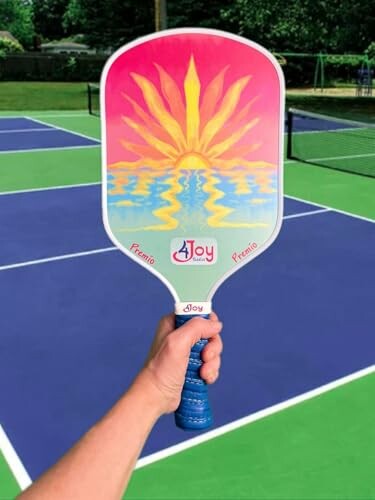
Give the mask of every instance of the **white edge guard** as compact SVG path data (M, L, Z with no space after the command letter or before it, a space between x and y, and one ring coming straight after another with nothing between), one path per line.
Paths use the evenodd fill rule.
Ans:
M215 292L227 278L263 252L274 242L280 231L282 223L283 207L283 165L284 133L285 85L284 76L280 66L276 59L270 52L260 45L244 38L224 31L204 28L176 28L162 31L141 37L119 49L110 56L103 69L100 82L101 137L102 141L101 155L102 161L102 216L105 229L110 239L123 253L153 274L166 286L174 298L176 305L180 304L179 298L174 288L164 276L145 262L137 259L131 252L122 246L112 232L108 221L107 202L107 163L106 136L105 87L108 73L115 60L125 52L139 45L154 39L175 34L193 34L193 33L219 36L237 41L259 51L269 59L275 69L279 79L280 101L279 146L278 203L279 207L277 219L274 230L268 240L257 250L251 253L248 259L244 259L239 265L229 270L215 284L210 290L207 297L207 302L196 304L210 304ZM176 310L176 314L186 314L180 313Z

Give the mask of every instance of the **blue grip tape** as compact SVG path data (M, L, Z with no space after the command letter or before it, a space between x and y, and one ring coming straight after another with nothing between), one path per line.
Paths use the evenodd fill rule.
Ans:
M211 410L208 399L208 387L204 380L200 377L199 372L202 365L201 352L208 342L206 339L201 339L191 349L186 375L181 397L181 401L179 406L175 413L175 420L177 427L186 430L203 430L211 427L213 422ZM209 318L209 314L202 314L200 315L176 315L175 320L176 329L181 326L192 318L197 317Z

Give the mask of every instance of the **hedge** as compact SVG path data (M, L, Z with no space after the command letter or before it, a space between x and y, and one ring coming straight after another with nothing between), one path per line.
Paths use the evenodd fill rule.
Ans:
M100 76L102 69L107 57L96 55L92 56L86 55L54 54L32 53L22 53L20 54L8 54L2 57L0 61L0 80L7 81L99 81Z
M7 81L80 81L84 82L91 81L99 81L100 75L107 56L99 55L86 55L52 54L29 52L2 55L0 59L0 80ZM363 61L363 56L332 56L325 57L325 84L329 86L338 83L348 83L355 84L357 77L357 72ZM287 87L312 86L314 81L314 74L316 62L316 56L299 57L290 57L286 56L287 64L283 66ZM371 61L373 70L375 61Z

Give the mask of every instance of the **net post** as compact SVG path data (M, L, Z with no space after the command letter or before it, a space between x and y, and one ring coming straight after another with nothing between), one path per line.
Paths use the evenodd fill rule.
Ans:
M292 138L293 118L293 114L291 110L289 109L287 113L287 157L288 159L292 159Z
M87 85L88 104L88 110L90 115L92 115L92 105L91 88L89 82Z
M323 54L320 53L321 67L321 91L322 93L325 87L325 62Z
M368 96L372 96L372 83L371 64L370 59L368 56L368 54L365 54L365 61L367 73L367 84L366 95Z
M319 56L317 56L315 67L314 74L314 91L318 90L317 89L317 85L319 72Z

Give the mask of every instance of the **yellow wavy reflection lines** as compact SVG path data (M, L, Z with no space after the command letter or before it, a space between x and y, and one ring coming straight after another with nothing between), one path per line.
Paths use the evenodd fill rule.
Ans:
M205 208L210 211L213 215L209 216L207 220L208 225L212 227L230 228L246 228L267 227L268 224L260 222L249 223L245 222L240 222L224 221L223 219L234 211L234 209L215 203L219 200L224 197L225 193L216 187L216 185L220 180L213 175L209 173L207 175L207 181L203 187L204 191L209 194L209 198L204 204Z
M180 176L174 176L166 180L164 183L170 185L170 188L161 194L161 198L169 202L170 205L157 209L153 211L153 215L159 218L165 223L163 224L149 226L142 228L145 230L171 230L177 228L179 224L179 222L173 215L179 211L181 207L181 203L177 199L176 195L178 195L183 189L179 182Z
M148 171L138 176L137 180L137 184L132 192L133 195L139 195L146 196L150 195L150 186L154 181L154 180Z

